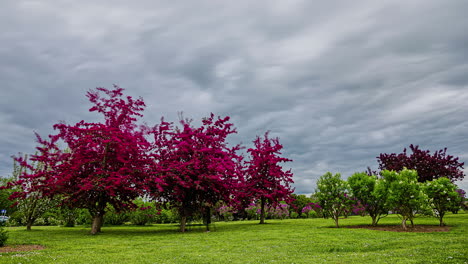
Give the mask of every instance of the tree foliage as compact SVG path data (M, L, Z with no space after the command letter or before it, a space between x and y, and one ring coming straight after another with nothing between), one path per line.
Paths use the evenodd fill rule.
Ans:
M418 176L415 170L404 169L399 172L385 170L381 172L383 179L383 187L388 191L387 204L391 210L396 212L402 216L402 225L403 229L407 229L406 223L409 219L413 227L413 220L417 212L423 211L427 200L420 183L418 183Z
M453 211L458 211L462 200L462 196L457 192L457 186L451 182L448 178L439 178L434 180L426 182L424 186L424 190L428 198L428 203L433 211L434 216L439 219L440 226L444 226L443 218L446 212Z
M283 200L289 200L293 190L290 185L293 183L293 173L289 170L285 171L282 167L281 163L293 161L280 155L283 147L279 142L279 138L269 138L267 131L263 138L258 137L253 141L254 147L247 150L250 155L250 159L246 163L246 180L243 189L247 191L250 198L260 200L261 213L260 214L260 224L265 223L265 213L266 205L275 205Z
M189 120L180 120L181 128L174 127L170 124L164 121L154 130L155 138L155 150L154 155L157 173L151 186L152 197L161 202L169 202L174 206L178 208L181 219L180 231L184 232L187 219L195 213L204 210L208 210L219 201L224 201L229 204L240 180L241 175L238 170L238 163L241 159L236 153L240 146L229 147L226 140L229 135L237 132L229 121L230 117L216 118L212 113L211 116L203 119L200 127L193 126Z
M416 145L410 145L409 147L412 153L408 155L406 148L399 154L394 153L388 154L382 153L377 157L380 170L389 170L400 171L404 169L404 168L416 170L418 174L418 181L423 182L428 181L442 177L447 177L453 181L457 180L461 180L465 177L463 170L464 162L459 162L459 158L447 154L447 148L436 151L431 155L429 150L422 150Z
M381 179L379 179L374 175L369 175L363 172L361 173L356 173L348 178L348 182L353 195L364 207L366 212L368 213L372 220L372 225L375 226L381 218L387 216L389 209L386 204L387 200L387 191L384 187Z
M354 202L351 198L348 183L344 180L341 179L341 175L338 173L334 175L330 172L328 172L321 176L317 182L317 190L315 194L315 198L319 201L320 207L322 208L323 216L326 218L331 217L334 221L336 227L339 227L339 216L345 215Z
M49 136L49 140L43 138L36 134L38 142L41 146L37 148L39 153L27 159L20 157L16 159L22 166L29 168L32 172L23 172L19 178L18 185L29 181L31 188L26 193L40 192L42 196L49 197L60 195L63 204L71 207L88 209L93 219L91 234L96 234L100 231L107 204L111 205L118 210L122 210L132 206L132 201L139 196L144 188L144 183L148 175L150 160L145 152L151 146L145 137L145 130L137 126L136 121L142 114L145 104L141 98L136 100L129 96L123 97L122 88L115 86L113 90L98 88L87 93L87 97L93 105L88 111L103 114L104 122L89 123L84 121L79 122L74 125L59 123L53 126L59 133ZM34 169L31 162L37 162L43 165L41 169ZM58 143L65 143L69 151L62 151Z

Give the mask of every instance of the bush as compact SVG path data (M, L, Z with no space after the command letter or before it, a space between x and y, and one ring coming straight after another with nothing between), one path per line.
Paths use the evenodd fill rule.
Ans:
M258 218L260 209L258 205L252 202L246 209L245 207L245 211L247 214L247 216L249 220L255 219L256 221Z
M37 219L36 221L40 221L41 218L43 222L41 225L49 226L57 226L61 224L60 218L58 214L56 214L52 211L46 211L42 216L42 217ZM37 224L34 225L40 225L40 224L35 223Z
M18 211L14 211L10 216L9 221L8 221L10 226L22 226L26 224L24 223L23 222L23 216L22 212Z
M138 206L135 210L129 212L129 219L132 224L137 225L144 225L148 223L152 223L155 222L155 218L158 213L161 211L157 211L153 203L149 202L146 202L141 199L138 199L133 202Z
M6 240L7 242L9 235L8 237L8 232L4 227L4 223L0 223L0 247L2 247L6 244Z
M281 203L275 206L268 206L266 212L268 216L266 216L270 219L285 219L289 214L289 206L290 205Z
M58 212L58 216L60 220L64 227L74 227L75 225L76 219L78 215L78 209L67 207L69 206L62 206L57 210Z
M5 221L5 226L12 227L22 226L21 225L20 223L19 223L14 219L10 217L10 218L6 223Z
M155 214L153 209L149 206L147 207L142 207L138 208L131 212L130 213L130 222L135 225L145 225L152 222L154 218Z
M106 213L104 216L104 224L113 225L122 225L126 222L129 221L129 213L125 212L116 212L114 208L113 207L109 205Z
M297 213L293 211L291 212L290 213L290 218L293 219L299 218L300 215Z
M155 223L176 223L178 218L178 215L176 211L174 210L167 209L163 209L159 211L157 211L155 216L154 219Z
M317 211L313 210L309 212L309 218L322 218L322 217Z
M129 214L125 212L118 213L113 211L111 212L107 212L104 217L104 223L110 225L122 225L129 220Z
M233 219L233 213L234 209L232 207L224 205L223 205L216 209L216 210L218 217L219 215L219 220L230 221L234 220Z
M77 225L90 225L92 221L91 220L91 216L88 210L86 209L76 209L77 211L77 215L75 221Z

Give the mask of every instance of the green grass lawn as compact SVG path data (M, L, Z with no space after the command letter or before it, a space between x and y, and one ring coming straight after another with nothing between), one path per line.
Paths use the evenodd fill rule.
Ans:
M35 244L43 245L47 248L39 251L4 253L0 254L0 263L468 263L468 213L461 213L456 215L448 214L445 221L451 228L450 232L419 233L378 231L363 229L333 228L333 220L325 219L269 220L267 225L258 225L258 221L217 222L214 226L215 230L206 234L201 227L193 227L191 231L186 233L179 233L175 225L157 225L140 227L128 226L103 227L103 233L96 236L89 235L89 228L81 227L68 228L62 227L35 227L29 232L23 227L8 228L10 237L6 245ZM371 218L354 216L347 219L339 219L342 226L368 224ZM438 221L434 218L421 217L415 220L415 225L437 225ZM381 220L381 224L399 224L399 218L393 215Z

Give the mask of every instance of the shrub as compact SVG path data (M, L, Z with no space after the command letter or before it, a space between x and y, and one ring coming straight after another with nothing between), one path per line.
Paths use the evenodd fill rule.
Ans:
M75 221L77 225L87 225L91 224L91 216L88 210L86 209L76 209L77 211L77 215Z
M308 217L311 218L322 218L322 217L317 211L313 210L311 212L310 210Z
M308 204L302 208L301 213L305 215L305 218L309 218L309 215L312 210L313 210L310 203Z
M259 213L260 209L258 205L252 202L247 208L245 208L246 213L249 220L253 219L257 220L258 218Z
M75 225L76 219L78 215L78 209L67 207L69 206L62 206L57 210L58 212L58 216L64 227L74 227Z
M229 206L223 205L216 209L216 210L222 220L227 221L233 220L233 208Z
M157 212L155 208L148 204L152 204L148 202L144 202L140 203L138 208L130 212L129 215L130 222L135 225L145 225L148 223L152 223L156 219L154 219L158 212Z
M6 244L6 240L7 242L9 235L8 237L8 232L4 227L4 223L1 223L0 226L0 247L2 247Z
M154 219L155 223L176 223L178 220L178 215L176 211L177 210L164 209L160 209L162 210L157 211L155 216Z
M268 206L267 211L268 217L272 219L282 219L286 218L289 214L289 206L290 205L281 203L274 206Z
M300 217L300 215L294 211L290 212L290 217L291 219L295 219Z
M130 219L130 214L127 212L116 212L114 208L112 206L108 206L106 214L104 216L104 224L113 225L122 225Z
M312 208L312 211L309 211L309 217L312 218L320 218L324 217L322 208L318 202L318 201L315 203L313 202L308 205Z

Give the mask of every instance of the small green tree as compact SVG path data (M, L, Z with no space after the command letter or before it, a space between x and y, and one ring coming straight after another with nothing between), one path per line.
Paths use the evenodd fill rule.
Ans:
M341 175L338 173L333 176L331 172L327 172L327 173L320 177L317 183L317 190L315 196L317 198L322 209L324 218L330 217L334 220L336 228L340 226L338 222L339 216L344 215L345 213L350 207L354 202L351 198L349 194L349 187L346 181L341 179Z
M36 220L42 216L45 212L55 206L57 202L51 198L43 197L39 190L31 190L35 187L33 182L23 181L12 188L17 192L16 197L16 205L17 211L12 216L17 219L21 223L25 225L28 231L29 231ZM38 162L33 162L29 168L19 165L16 160L14 160L13 169L13 176L17 181L23 173L32 173L32 170L42 170L42 164ZM23 158L28 159L27 154Z
M389 209L386 204L387 200L387 191L383 184L382 185L382 180L379 179L374 175L369 176L368 174L363 172L354 174L348 178L348 183L352 192L353 196L364 206L366 212L368 213L372 220L372 226L376 226L379 220L384 217L387 216Z
M439 220L440 226L444 226L443 218L447 211L452 211L459 210L462 198L456 190L457 186L450 181L450 179L442 177L431 181L427 181L424 185L424 189L426 196L427 194L428 202L433 212L433 215Z
M423 191L419 182L418 184L418 176L416 170L409 170L405 168L399 173L394 171L382 170L381 174L383 178L383 188L387 188L388 194L387 205L400 215L402 219L401 225L406 231L407 227L406 222L410 220L412 226L415 226L413 220L417 212L423 210L426 203L426 196Z

